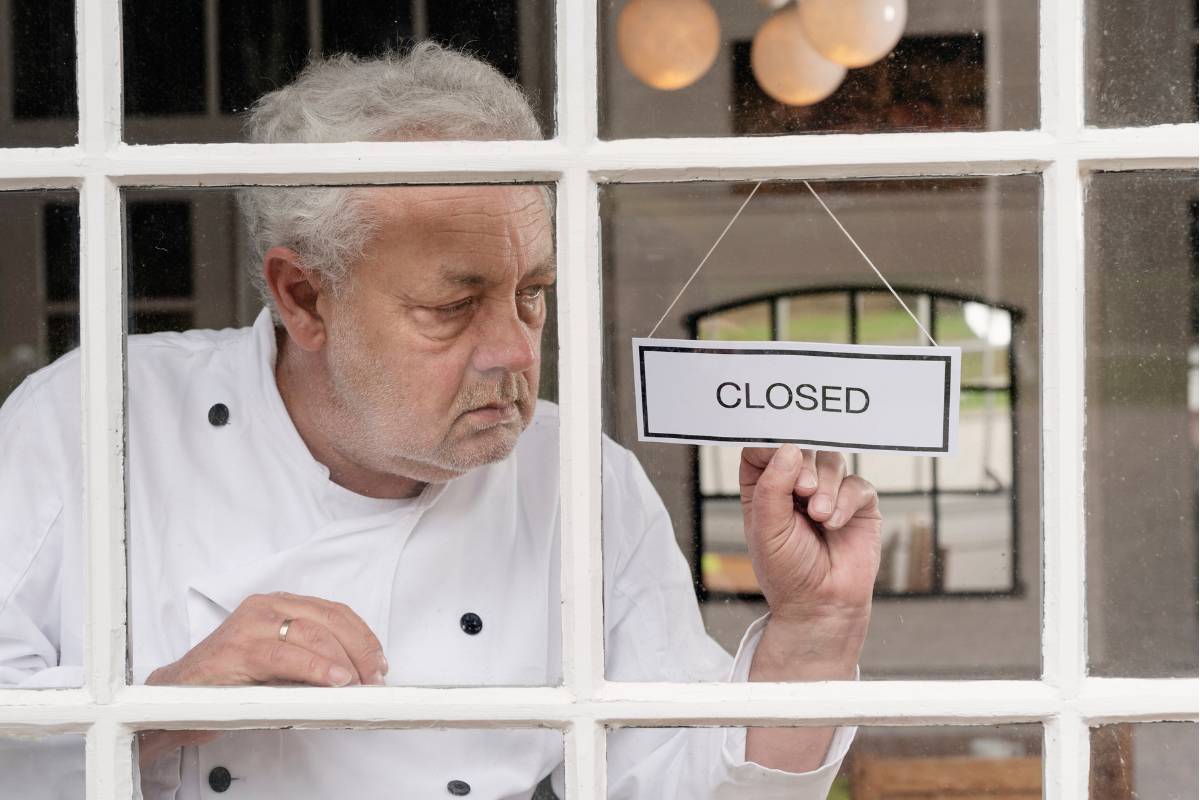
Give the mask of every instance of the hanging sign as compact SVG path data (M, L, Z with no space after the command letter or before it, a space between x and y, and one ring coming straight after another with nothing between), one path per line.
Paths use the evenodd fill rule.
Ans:
M806 447L847 452L895 452L933 456L954 455L957 442L961 348L954 347L841 345L791 342L730 342L634 338L633 347L639 440L655 442L755 446L791 443Z

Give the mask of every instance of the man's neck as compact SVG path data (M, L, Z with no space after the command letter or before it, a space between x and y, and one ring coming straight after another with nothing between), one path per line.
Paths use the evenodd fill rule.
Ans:
M348 440L337 435L337 427L345 417L334 402L325 366L317 354L304 352L290 343L286 330L276 329L277 354L275 369L275 380L286 410L300 436L314 458L329 470L331 480L354 493L373 498L408 498L419 495L426 483L410 478L378 472L359 465L335 443Z

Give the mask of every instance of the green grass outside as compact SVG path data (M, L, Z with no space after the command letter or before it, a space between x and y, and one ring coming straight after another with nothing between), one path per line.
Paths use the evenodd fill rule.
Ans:
M844 343L849 337L849 319L845 312L806 313L789 318L785 340ZM871 311L859 319L859 336L861 341L877 343L898 342L916 342L919 334L913 322L901 308L894 311ZM770 323L758 309L753 312L748 310L728 312L719 319L727 324L721 324L715 319L709 320L706 338L723 341L762 341L770 339ZM956 313L939 318L938 338L947 342L976 339L961 314Z

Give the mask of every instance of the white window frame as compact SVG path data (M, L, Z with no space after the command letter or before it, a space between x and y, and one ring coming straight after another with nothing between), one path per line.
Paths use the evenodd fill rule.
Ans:
M0 189L69 188L81 192L81 300L83 431L88 541L85 689L0 692L0 730L85 733L88 800L132 797L131 737L141 728L304 726L402 727L431 722L454 727L550 727L565 732L569 800L598 800L605 796L605 728L626 725L857 723L894 725L1044 723L1044 791L1047 798L1085 798L1088 790L1089 727L1116 721L1197 720L1199 680L1087 677L1083 471L1084 421L1083 184L1094 170L1197 168L1198 124L1100 130L1084 126L1084 0L1043 0L1040 9L1040 129L1024 131L601 141L597 135L597 8L584 0L557 0L558 135L554 140L531 142L317 144L307 145L201 144L134 146L121 143L121 16L117 0L77 0L79 139L74 147L0 149ZM603 673L602 565L600 548L601 286L598 185L607 182L1032 173L1043 176L1042 246L1043 676L1037 681L892 681L828 684L635 684L606 682ZM150 687L126 685L124 292L119 194L123 187L328 183L556 181L558 208L562 516L563 686L543 688L373 688L339 689Z

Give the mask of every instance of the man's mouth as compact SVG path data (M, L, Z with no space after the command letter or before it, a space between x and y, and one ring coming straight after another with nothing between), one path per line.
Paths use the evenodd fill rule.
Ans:
M488 426L503 424L515 421L520 417L519 407L515 401L488 404L474 408L464 413L464 417L477 425Z

